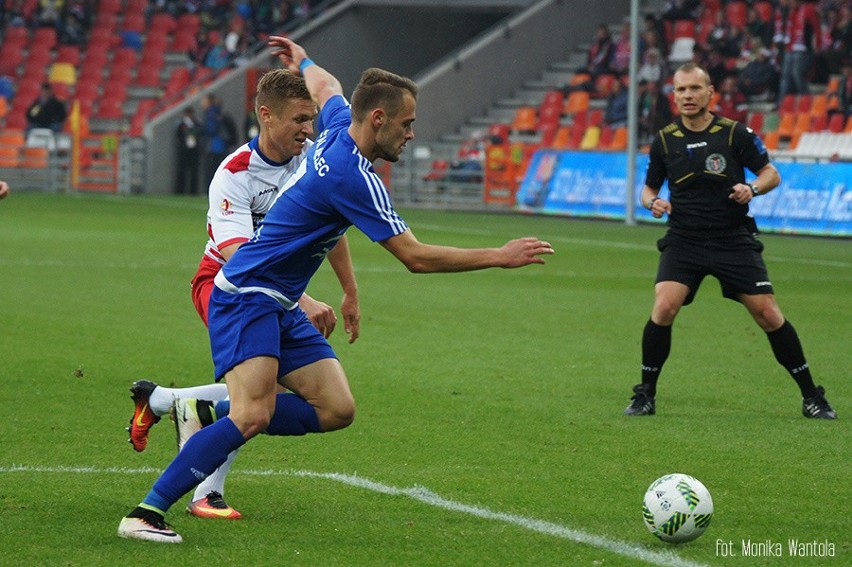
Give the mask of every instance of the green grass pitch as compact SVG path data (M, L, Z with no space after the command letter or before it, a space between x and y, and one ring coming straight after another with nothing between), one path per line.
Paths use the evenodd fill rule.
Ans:
M360 288L362 337L349 346L340 327L331 338L348 374L359 407L355 423L344 431L298 438L257 438L244 448L228 481L228 498L245 516L237 522L202 521L184 514L182 500L167 516L186 541L178 547L123 540L115 536L118 522L143 496L175 452L173 430L167 419L154 428L148 450L137 455L126 441L130 382L144 377L184 387L211 380L208 337L192 306L188 287L204 245L206 201L196 198L15 194L0 206L0 565L165 565L203 560L205 564L339 566L605 565L850 565L850 450L852 338L852 246L851 241L766 235L765 255L782 310L799 330L811 368L840 416L834 423L804 420L797 388L772 356L767 340L742 307L721 297L716 280L706 279L695 303L680 314L673 335L673 350L660 382L656 417L628 418L621 414L639 377L640 336L651 307L657 256L654 244L665 228L543 217L402 210L418 238L426 242L473 247L499 245L512 237L533 234L552 242L557 252L544 266L443 275L414 275L356 230L349 231ZM655 478L678 471L698 477L714 495L715 515L705 535L678 547L657 541L642 524L643 492ZM322 268L308 291L338 308L341 293L330 269ZM834 557L790 557L788 541L829 543ZM783 544L782 556L743 556L743 542Z

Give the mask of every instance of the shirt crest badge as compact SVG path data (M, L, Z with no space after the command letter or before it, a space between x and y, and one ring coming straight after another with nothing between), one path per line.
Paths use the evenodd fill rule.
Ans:
M713 153L706 158L705 163L705 169L710 172L720 174L726 169L726 160L724 156L718 153Z

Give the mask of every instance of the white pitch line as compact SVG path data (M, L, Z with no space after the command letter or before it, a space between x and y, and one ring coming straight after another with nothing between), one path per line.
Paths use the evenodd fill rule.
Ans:
M707 567L703 564L683 559L672 553L649 550L636 545L596 535L550 522L508 513L492 511L486 508L461 503L446 499L422 486L400 488L374 481L355 475L298 470L283 471L279 470L236 470L231 473L252 476L282 476L323 479L392 496L404 496L431 506L488 520L498 521L528 530L598 548L620 555L655 565L670 567ZM22 465L0 466L0 474L19 472L89 474L141 474L160 473L161 469L148 467L132 468L110 467L106 468L88 467L37 467Z

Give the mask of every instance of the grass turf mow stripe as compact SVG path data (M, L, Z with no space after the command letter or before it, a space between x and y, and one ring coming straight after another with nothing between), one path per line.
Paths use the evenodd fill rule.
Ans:
M705 567L703 564L682 559L672 553L653 551L634 545L581 531L550 522L508 513L499 512L446 499L422 486L400 488L384 484L354 475L339 473L325 473L303 470L265 470L238 470L231 473L252 476L280 476L323 479L391 496L403 496L434 507L513 525L531 531L606 550L627 557L666 567ZM100 474L144 474L159 473L160 469L149 467L134 468L112 467L105 468L87 467L43 467L22 465L0 466L0 474L19 473Z

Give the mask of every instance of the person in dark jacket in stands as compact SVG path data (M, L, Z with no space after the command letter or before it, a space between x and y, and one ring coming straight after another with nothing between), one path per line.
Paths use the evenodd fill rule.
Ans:
M67 114L65 106L60 100L56 98L49 83L43 83L40 94L28 109L26 115L28 122L27 130L35 128L48 128L56 132L60 132L64 124Z

